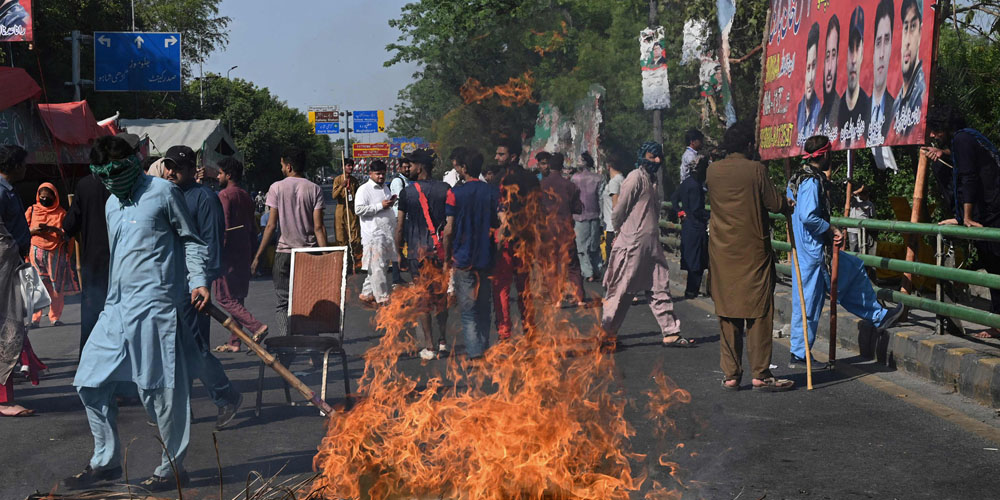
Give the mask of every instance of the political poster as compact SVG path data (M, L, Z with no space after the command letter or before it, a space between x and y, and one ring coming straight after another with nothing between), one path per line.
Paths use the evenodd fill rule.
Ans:
M29 42L33 41L32 14L32 4L31 0L0 0L0 42L18 42L22 41Z
M934 31L934 0L858 0L850 2L823 0L816 2L796 0L771 0L771 18L766 47L758 144L762 159L782 158L800 155L806 140L812 135L825 135L831 139L834 151L870 147L923 144Z
M644 109L648 110L669 108L670 102L667 62L663 26L658 26L654 28L647 28L641 31L639 38L640 46L640 58L642 69L642 84Z

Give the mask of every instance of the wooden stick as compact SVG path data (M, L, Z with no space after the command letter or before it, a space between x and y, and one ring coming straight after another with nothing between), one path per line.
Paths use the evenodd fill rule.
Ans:
M83 287L82 274L81 258L80 247L80 238L78 237L75 242L74 247L78 284L82 292ZM73 194L68 194L69 205L72 206L74 201L75 195Z
M805 350L805 355L807 374L807 390L813 390L811 363L811 351L808 339L808 330L800 266L797 257L797 251L792 226L793 218L791 214L786 219L786 235L791 247L791 257L798 287L798 294L802 311L802 328ZM784 161L784 168L786 177L790 182L791 176L791 168L790 161L787 157Z
M255 353L264 363L275 371L283 379L326 415L331 415L334 409L322 399L284 366L272 355L258 344L229 317L212 303L207 303L205 307L203 313L207 314L235 335Z
M244 228L244 225L238 225L240 226L236 226L229 228L228 227L225 231L227 232L235 230Z

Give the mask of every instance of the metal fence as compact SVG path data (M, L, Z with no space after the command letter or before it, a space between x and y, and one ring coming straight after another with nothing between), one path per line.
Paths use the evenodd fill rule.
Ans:
M1000 315L967 306L944 302L941 280L1000 289L1000 275L991 274L943 266L945 238L975 241L987 241L1000 242L1000 229L971 227L870 219L857 219L842 217L831 217L831 224L841 228L859 228L862 232L861 241L866 241L866 230L873 230L911 235L932 236L936 239L935 265L846 251L845 253L858 257L866 266L886 270L913 274L936 279L934 299L905 294L893 289L874 287L879 298L902 304L910 308L930 312L939 316L936 327L937 334L943 333L943 324L940 317L949 317L992 327L1000 328ZM772 247L779 251L790 251L790 244L784 241L771 239ZM681 226L661 218L660 227L672 232L678 232ZM791 264L779 263L776 267L777 272L792 277ZM680 245L680 239L672 236L663 236L660 241L675 246ZM785 215L770 213L771 219L785 221ZM665 201L662 206L668 210L672 205Z

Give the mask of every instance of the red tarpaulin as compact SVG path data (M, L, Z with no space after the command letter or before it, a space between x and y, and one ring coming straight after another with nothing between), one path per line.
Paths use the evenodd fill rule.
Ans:
M41 89L33 79L29 76L25 70L18 68L0 67L0 89L4 89L0 93L0 110L6 109L25 100L39 97L41 94Z
M46 104L37 104L43 120L51 132L54 138L65 144L78 145L85 145L97 138L109 133L99 125L88 105L86 100L77 102Z

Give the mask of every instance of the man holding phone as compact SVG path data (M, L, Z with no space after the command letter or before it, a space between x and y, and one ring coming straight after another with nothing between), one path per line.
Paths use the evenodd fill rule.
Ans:
M387 166L382 160L374 160L370 167L369 180L358 189L354 208L360 222L361 238L363 248L362 267L368 274L363 285L360 297L362 303L384 305L388 302L390 289L387 269L390 263L397 260L394 238L396 220L392 209L397 198L385 183Z

